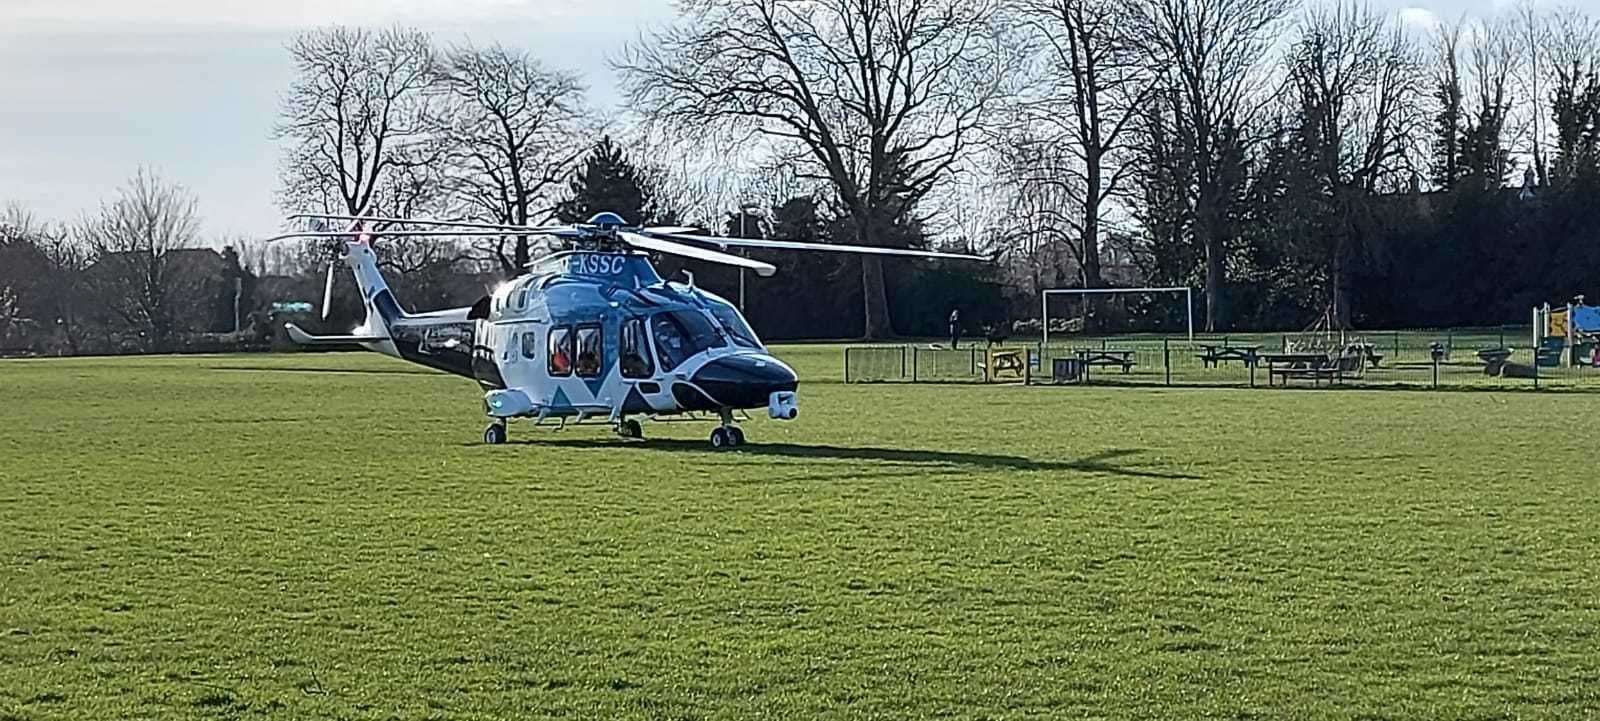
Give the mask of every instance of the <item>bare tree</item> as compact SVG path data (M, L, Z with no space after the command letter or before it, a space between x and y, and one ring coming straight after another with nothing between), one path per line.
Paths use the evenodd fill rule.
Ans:
M1505 145L1510 99L1512 73L1516 56L1514 29L1502 19L1480 23L1469 51L1469 69L1471 80L1470 113L1465 122L1463 142L1464 170L1478 178L1484 188L1501 188L1510 169L1510 157Z
M1549 65L1552 77L1551 106L1557 151L1552 168L1553 176L1545 181L1570 182L1588 173L1600 172L1600 106L1600 22L1575 9L1566 9L1555 13L1550 22L1550 40Z
M1327 187L1350 187L1368 194L1405 185L1406 155L1412 134L1418 130L1416 112L1421 92L1419 52L1398 24L1384 20L1359 0L1342 0L1336 4L1316 6L1307 13L1287 63L1303 133L1318 162L1317 170Z
M520 225L539 224L552 218L562 182L588 147L588 137L596 131L584 99L585 89L573 74L546 68L531 55L497 45L487 48L457 47L447 54L442 85L453 101L449 121L451 174L448 182L456 198L475 217L495 222ZM530 262L529 236L516 236L510 257L506 252L506 238L499 238L492 252L505 272L516 274Z
M1205 258L1206 329L1215 330L1219 325L1226 250L1233 234L1232 209L1242 187L1244 154L1253 143L1248 131L1263 100L1261 63L1276 25L1293 4L1293 0L1137 0L1130 23L1144 58L1161 77L1160 110L1145 113L1146 122L1166 124L1158 135L1176 146L1171 158L1186 165L1179 194L1193 235Z
M859 244L885 244L908 207L951 174L1001 96L1011 50L995 30L996 0L685 0L682 24L630 49L620 66L632 99L653 120L692 136L727 131L760 134L828 183ZM866 336L880 337L891 333L882 264L875 256L862 259Z
M1028 118L1033 129L1053 127L1057 131L1050 140L1069 149L1076 163L1056 163L1058 172L1074 176L1081 192L1078 212L1063 219L1081 240L1076 250L1084 288L1103 285L1100 264L1101 221L1108 203L1119 191L1129 167L1123 151L1139 107L1156 88L1155 75L1139 56L1132 37L1127 4L1110 0L1028 0L1032 24L1048 43L1052 95L1034 107Z
M1522 0L1517 4L1515 21L1516 41L1520 47L1523 63L1518 63L1522 80L1528 91L1527 101L1521 104L1526 110L1531 128L1531 139L1529 145L1538 179L1542 182L1548 182L1549 170L1548 160L1544 150L1546 138L1544 123L1544 101L1541 90L1549 70L1545 49L1550 39L1550 28L1548 18L1538 12L1531 0Z
M1349 326L1347 269L1355 254L1371 251L1367 214L1372 195L1405 187L1408 174L1408 151L1423 119L1413 110L1419 107L1422 93L1419 52L1397 23L1383 20L1359 0L1345 0L1335 4L1316 6L1307 12L1286 62L1298 118L1296 154L1319 202L1314 207L1326 207L1331 215L1322 231L1302 244L1315 245L1326 275L1326 314L1340 329Z
M280 138L290 142L282 167L279 204L290 210L314 209L355 214L364 211L392 212L404 200L383 194L390 173L435 165L443 151L431 89L437 77L434 51L425 33L397 28L379 32L337 26L299 34L288 46L297 74L282 102L282 117L276 129Z
M198 224L195 196L180 186L166 183L149 171L141 170L120 190L116 200L102 207L97 215L85 219L75 231L92 256L92 264L84 273L90 291L115 320L140 338L140 345L147 350L164 350L170 348L176 333L190 325L194 305L205 302L202 290L208 279L183 263L179 251L195 246Z
M1061 286L1071 276L1084 283L1083 262L1084 244L1073 244L1071 230L1077 230L1078 214L1084 206L1083 175L1076 170L1080 159L1073 149L1052 139L1018 137L1000 151L998 159L1003 187L1007 190L1005 224L993 238L1001 247L1008 271L1036 298L1042 289Z

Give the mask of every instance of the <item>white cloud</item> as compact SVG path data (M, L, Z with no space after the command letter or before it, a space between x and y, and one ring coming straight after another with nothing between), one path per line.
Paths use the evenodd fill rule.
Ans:
M1430 31L1438 27L1440 23L1438 15L1429 9L1418 7L1406 7L1399 12L1399 18L1403 24L1416 29Z

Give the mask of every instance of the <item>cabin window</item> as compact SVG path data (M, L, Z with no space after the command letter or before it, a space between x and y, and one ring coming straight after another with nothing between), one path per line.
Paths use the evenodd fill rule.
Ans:
M646 338L643 318L632 318L623 322L620 331L620 365L623 378L650 378L653 374L654 370L648 343Z
M572 374L573 344L573 335L570 327L556 327L549 330L549 344L548 371L551 376L568 376Z
M517 310L521 310L525 308L528 294L528 289L526 285L524 285L516 292L514 304Z
M577 375L584 377L597 377L601 375L603 353L602 334L600 326L596 325L580 326L576 329L577 342L576 369Z
M539 343L538 333L534 332L522 333L522 353L525 358L529 359L533 359L537 357L537 347Z

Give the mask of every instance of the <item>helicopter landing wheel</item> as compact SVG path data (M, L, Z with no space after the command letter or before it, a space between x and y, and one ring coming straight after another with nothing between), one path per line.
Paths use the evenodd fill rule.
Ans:
M642 439L642 428L640 423L635 420L625 420L619 424L616 431L620 437L628 439Z
M743 432L733 426L720 426L712 431L710 438L710 442L713 448L720 450L729 449L740 445L743 440Z
M484 433L484 443L490 445L497 445L506 443L507 439L507 429L505 423L495 423L488 426Z

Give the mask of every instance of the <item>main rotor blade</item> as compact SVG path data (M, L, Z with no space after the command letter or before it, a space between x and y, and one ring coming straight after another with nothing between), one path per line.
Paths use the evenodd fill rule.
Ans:
M289 220L319 219L363 222L437 226L509 231L515 233L535 234L571 228L567 225L549 226L525 226L510 224L487 223L474 221L444 220L421 218L403 218L357 215L306 214L296 214L288 216Z
M268 238L263 242L277 242L282 240L316 238L347 238L362 235L378 238L386 236L419 237L501 237L518 235L519 231L511 230L482 231L462 230L354 230L352 231L311 231L286 233ZM537 232L524 228L520 233L548 235L559 234L569 228L558 228L553 230Z
M641 232L649 234L665 234L669 235L676 234L692 234L698 232L700 229L696 227L682 226L664 226L662 227L649 227L641 229Z
M877 255L984 261L992 259L979 255L869 246L843 245L839 244L718 237L672 233L667 236L676 239L715 244L724 247L743 247L763 249L838 252Z
M776 267L760 261L724 253L718 251L680 243L671 240L651 237L632 232L622 231L618 235L631 246L641 249L665 253L694 259L739 267L752 270L762 277L769 277L776 273Z

